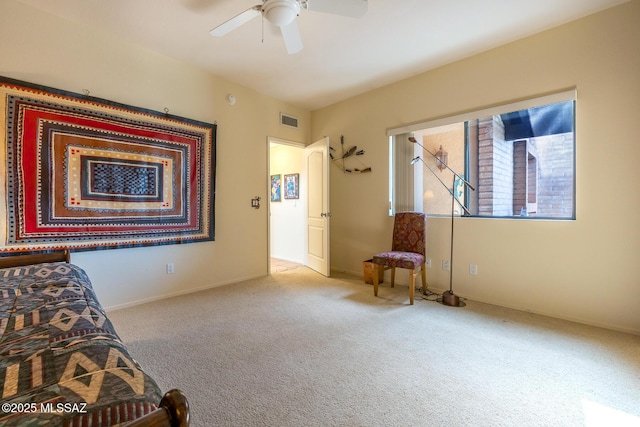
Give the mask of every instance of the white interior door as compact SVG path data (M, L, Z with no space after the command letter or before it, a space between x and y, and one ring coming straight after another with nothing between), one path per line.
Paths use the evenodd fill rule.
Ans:
M307 244L305 260L306 265L316 271L328 277L330 273L329 228L331 215L329 205L329 138L325 137L305 148L305 163L308 193L307 214Z

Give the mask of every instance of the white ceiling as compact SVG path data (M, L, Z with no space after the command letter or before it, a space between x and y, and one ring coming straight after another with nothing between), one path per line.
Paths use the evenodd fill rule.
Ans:
M257 0L18 0L45 11L121 37L131 42L209 70L217 75L270 96L310 110L314 110L390 83L625 2L621 0L370 0L365 18L357 19L304 10L297 19L305 48L296 55L287 55L280 33L265 20L263 29L261 19L257 18L221 38L210 37L209 30L261 1Z

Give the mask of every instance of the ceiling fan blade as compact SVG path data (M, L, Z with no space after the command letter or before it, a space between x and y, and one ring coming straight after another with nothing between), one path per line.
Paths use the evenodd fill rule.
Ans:
M280 27L281 29L285 44L288 54L294 54L299 52L303 47L301 36L295 19L289 24L285 26Z
M360 18L364 16L368 8L368 0L307 0L307 10L333 14L356 18Z
M254 18L261 15L262 5L257 5L239 14L220 25L210 30L210 35L218 37L221 37L225 35L249 21Z

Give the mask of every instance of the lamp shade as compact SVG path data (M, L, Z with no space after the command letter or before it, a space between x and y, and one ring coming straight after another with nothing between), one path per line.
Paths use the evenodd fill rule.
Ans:
M294 0L268 0L264 5L263 9L266 19L278 27L286 26L292 22L300 12L300 6L298 2Z

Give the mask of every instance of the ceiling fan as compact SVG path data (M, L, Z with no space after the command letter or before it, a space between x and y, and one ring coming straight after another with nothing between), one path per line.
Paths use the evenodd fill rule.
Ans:
M356 18L360 18L366 13L368 5L367 0L263 0L263 4L257 5L241 13L211 30L210 34L217 37L221 37L260 15L265 19L281 29L287 52L292 55L298 52L304 47L302 41L296 21L297 17L302 9Z

